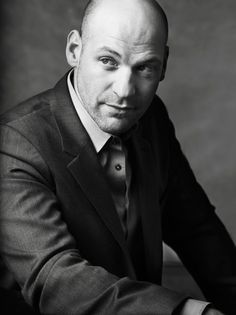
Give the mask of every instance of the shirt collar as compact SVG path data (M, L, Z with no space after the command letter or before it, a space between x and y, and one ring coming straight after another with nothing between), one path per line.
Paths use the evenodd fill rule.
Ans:
M69 73L67 79L67 83L69 91L73 104L78 115L92 142L94 146L97 153L99 153L106 143L111 136L110 134L106 133L100 129L96 123L91 117L86 110L83 105L83 103L79 94L78 89L74 88L73 83L73 68Z

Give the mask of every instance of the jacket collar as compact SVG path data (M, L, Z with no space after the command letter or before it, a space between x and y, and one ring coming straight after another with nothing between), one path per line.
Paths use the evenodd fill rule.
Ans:
M70 161L67 166L68 169L94 207L104 223L121 247L125 255L128 269L131 277L135 278L135 274L132 265L124 235L118 215L113 202L112 197L101 166L98 160L96 151L88 134L82 124L77 114L70 97L66 80L67 74L56 84L54 89L56 100L52 107L52 111L55 117L56 122L61 139L62 151L71 156Z
M74 69L72 69L67 78L67 83L71 99L78 115L91 140L95 148L97 153L101 150L111 136L111 135L101 130L94 120L92 118L84 107L83 102L81 98L78 90L74 84L73 85L74 73Z
M77 156L82 149L87 146L92 144L91 141L80 120L73 105L69 92L67 84L67 79L68 73L66 73L64 77L57 83L54 89L56 101L52 104L52 111L55 117L59 133L60 133L62 149L63 151L68 153L73 156Z

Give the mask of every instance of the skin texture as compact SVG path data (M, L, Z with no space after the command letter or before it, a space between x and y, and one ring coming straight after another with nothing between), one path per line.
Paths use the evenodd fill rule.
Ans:
M102 0L87 20L82 39L77 31L73 30L69 35L66 50L68 63L75 68L75 87L79 93L85 108L93 119L103 131L116 135L124 133L136 123L148 108L158 87L159 82L163 78L165 67L167 30L160 12L151 5L149 1Z

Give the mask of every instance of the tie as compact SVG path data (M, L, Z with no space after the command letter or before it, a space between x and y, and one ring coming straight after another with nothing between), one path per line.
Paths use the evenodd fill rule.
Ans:
M121 140L119 137L111 137L108 142L103 149L100 159L106 175L111 193L114 201L115 206L119 216L123 230L126 236L127 233L127 227L126 223L127 217L127 203L126 192L127 188L126 181L126 163L125 152L124 152Z

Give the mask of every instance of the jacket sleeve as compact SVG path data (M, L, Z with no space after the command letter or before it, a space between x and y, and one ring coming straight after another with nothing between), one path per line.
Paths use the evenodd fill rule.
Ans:
M165 197L166 201L163 213L163 223L164 239L168 245L174 249L199 285L207 299L212 302L220 309L228 314L235 314L236 306L236 251L235 246L224 226L216 214L214 209L200 185L198 183L185 157L175 136L174 128L167 115L168 123L169 147L169 182Z
M32 144L23 136L19 132L8 126L2 126L0 142L0 171L1 175L0 188L1 199L0 208L0 246L1 254L8 268L12 271L26 301L43 314L69 315L74 314L110 314L138 314L142 315L171 314L174 310L185 297L162 287L150 283L132 280L126 277L120 278L108 272L100 266L94 266L81 257L79 250L73 237L68 231L66 224L61 216L60 207L52 177L46 163Z

